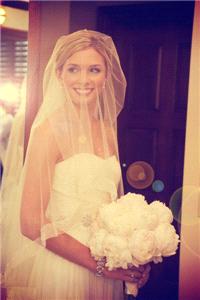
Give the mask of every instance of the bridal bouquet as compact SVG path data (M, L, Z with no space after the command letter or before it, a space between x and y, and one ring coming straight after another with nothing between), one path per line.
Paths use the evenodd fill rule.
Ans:
M154 201L150 204L148 204L143 195L131 193L128 193L110 204L103 205L99 210L97 217L92 225L92 232L89 244L91 255L97 260L102 257L106 257L106 267L110 270L118 268L128 269L129 267L143 265L152 262L157 263L162 261L162 257L174 255L177 249L179 241L179 237L176 233L174 226L172 225L173 217L171 210L159 201ZM137 283L126 283L127 293L137 296L138 291Z

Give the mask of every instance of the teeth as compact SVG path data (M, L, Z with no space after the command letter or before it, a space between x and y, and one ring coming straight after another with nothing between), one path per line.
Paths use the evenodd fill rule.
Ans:
M76 92L82 95L85 95L91 92L93 90L90 88L80 89L78 88L74 90L76 91Z

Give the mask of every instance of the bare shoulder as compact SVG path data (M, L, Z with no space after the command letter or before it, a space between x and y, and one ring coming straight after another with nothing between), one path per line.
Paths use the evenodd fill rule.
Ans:
M38 153L45 155L49 154L48 155L50 159L50 156L55 161L59 160L60 155L59 150L58 140L56 136L56 133L48 119L46 120L40 124L32 129L29 143L29 147L33 152L34 148Z
M35 128L33 129L32 133L32 137L35 142L38 143L38 147L46 147L50 154L56 156L56 160L59 161L63 159L63 157L67 157L69 154L70 146L69 148L70 137L69 139L68 125L66 115L66 110L64 106L59 108L53 112L42 122Z

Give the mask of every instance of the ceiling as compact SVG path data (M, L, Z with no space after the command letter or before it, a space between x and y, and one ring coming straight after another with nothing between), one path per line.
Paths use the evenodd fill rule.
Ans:
M24 1L19 0L17 1L1 1L1 3L2 5L11 7L24 10L28 10L28 7L29 3L28 5L29 0L22 0Z

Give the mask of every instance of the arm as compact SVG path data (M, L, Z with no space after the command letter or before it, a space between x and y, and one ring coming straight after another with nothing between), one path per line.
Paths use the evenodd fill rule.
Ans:
M21 226L21 230L22 234L31 239L34 240L40 236L40 231L43 224L49 223L45 216L45 211L47 207L50 195L51 185L53 177L56 160L58 159L58 152L56 148L56 143L53 143L53 139L48 132L47 125L44 125L39 128L35 129L28 146L25 164L24 178L22 195L21 212L20 218Z

